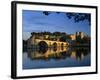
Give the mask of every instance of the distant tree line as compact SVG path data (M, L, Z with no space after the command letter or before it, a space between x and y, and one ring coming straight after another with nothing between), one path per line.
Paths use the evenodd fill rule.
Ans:
M54 35L58 36L63 35L68 35L64 32L52 32L54 33L45 31L43 32L32 32L31 35Z
M54 40L55 39L55 40L59 39L59 41L67 42L66 41L66 39L71 39L69 35L64 32L52 32L54 33L48 32L32 32L31 35L34 36L35 35L36 37L36 35L40 36L49 35L48 39L50 40ZM52 38L53 36L54 38Z
M48 35L48 38L44 38L44 39L51 40L58 40L59 38L59 41L67 42L67 40L69 40L74 42L75 46L77 44L90 44L91 40L92 39L88 36L84 36L82 39L81 36L77 36L76 38L77 39L73 41L73 40L71 40L70 34L68 34L64 32L48 32L44 31L46 32L32 32L31 35L32 35L30 38L34 37L33 36L37 36L37 38L44 37L46 35ZM26 47L27 45L27 41L29 40L23 40L23 47Z
M79 35L76 39L76 43L81 44L90 44L91 40L92 39L88 36L84 36L82 39Z

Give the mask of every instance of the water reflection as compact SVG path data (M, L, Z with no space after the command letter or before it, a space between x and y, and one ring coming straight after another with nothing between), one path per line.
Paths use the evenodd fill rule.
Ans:
M47 60L52 59L56 59L54 60L59 59L65 59L69 57L72 58L79 60L84 59L84 57L90 53L90 52L89 48L85 47L78 48L78 47L71 48L67 47L68 48L64 47L63 48L61 47L57 47L53 48L47 48L33 49L29 49L27 53L29 58L32 60L40 60L43 59L43 60L47 59L45 60L49 59Z
M68 48L64 47L63 48L61 47L54 47L56 48L52 47L54 48L47 48L43 49L45 48L37 49L28 49L27 52L24 52L23 57L23 69L28 69L43 68L47 68L62 67L70 67L85 66L90 66L91 62L90 59L91 61L90 56L90 49L87 47L66 47Z

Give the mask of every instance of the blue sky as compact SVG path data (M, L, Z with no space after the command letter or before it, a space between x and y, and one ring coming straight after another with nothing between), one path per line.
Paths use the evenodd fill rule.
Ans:
M62 12L58 14L54 12L53 12L47 16L42 13L44 12L40 11L24 10L23 10L22 14L22 18L23 34L23 39L26 40L32 35L29 33L34 32L41 32L45 31L54 32L58 31L61 32L66 32L68 34L73 34L78 31L81 31L87 34L88 35L90 35L90 25L89 25L87 20L81 21L77 23L75 23L73 18L71 19L70 19L66 16L64 12Z

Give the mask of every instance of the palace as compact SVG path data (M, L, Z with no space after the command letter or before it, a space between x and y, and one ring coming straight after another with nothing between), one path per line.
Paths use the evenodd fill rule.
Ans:
M82 40L83 39L85 35L84 34L83 32L77 32L74 34L70 34L71 40L76 40L79 36Z

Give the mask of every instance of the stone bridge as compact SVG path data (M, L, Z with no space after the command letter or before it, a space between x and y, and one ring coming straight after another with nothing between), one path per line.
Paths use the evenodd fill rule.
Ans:
M38 46L42 46L41 47L45 45L47 47L65 47L69 45L69 43L67 42L58 41L50 40L38 39L33 39L29 41L29 46L30 44L36 46L34 45Z

